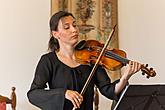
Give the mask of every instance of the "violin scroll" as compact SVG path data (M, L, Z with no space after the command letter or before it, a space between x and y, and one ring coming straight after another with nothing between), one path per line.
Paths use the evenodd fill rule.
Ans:
M154 69L153 68L149 68L148 70L147 66L148 68L148 64L144 65L141 66L142 75L148 74L147 75L146 77L148 78L156 76L156 73Z

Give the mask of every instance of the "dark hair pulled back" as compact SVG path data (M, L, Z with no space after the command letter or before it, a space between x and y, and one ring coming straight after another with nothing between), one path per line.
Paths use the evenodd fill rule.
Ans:
M57 31L58 29L59 20L63 17L68 16L73 16L71 17L76 18L72 15L73 14L66 11L60 11L58 12L53 15L52 16L49 23L51 33L53 31ZM59 50L60 47L59 46L58 40L54 37L53 37L52 33L49 41L48 50L52 51Z

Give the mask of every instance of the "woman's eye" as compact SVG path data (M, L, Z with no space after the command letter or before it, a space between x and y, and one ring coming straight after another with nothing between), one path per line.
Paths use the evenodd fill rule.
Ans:
M73 24L73 27L77 27L77 24Z
M68 25L64 25L64 29L69 29L71 27ZM72 24L73 27L77 27L77 24Z
M69 29L69 26L64 26L64 29Z

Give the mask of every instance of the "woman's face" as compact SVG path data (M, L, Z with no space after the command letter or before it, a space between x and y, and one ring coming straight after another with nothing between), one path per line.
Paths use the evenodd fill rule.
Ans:
M76 21L72 16L68 16L64 17L59 20L58 27L57 31L55 31L55 36L58 40L60 44L61 42L62 44L74 46L78 41L78 39L79 31L77 26Z

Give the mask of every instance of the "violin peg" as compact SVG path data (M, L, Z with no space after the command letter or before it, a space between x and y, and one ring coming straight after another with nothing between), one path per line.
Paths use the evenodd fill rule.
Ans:
M147 76L145 77L149 79L150 77L151 76Z
M147 76L147 78L154 77L156 74L155 70L152 68L147 68L148 66L148 64L143 65L145 64L143 64L141 67L142 75L147 74L146 78Z

